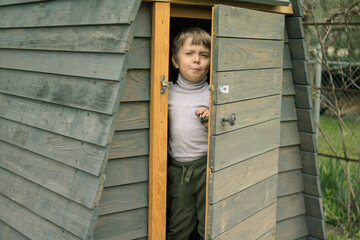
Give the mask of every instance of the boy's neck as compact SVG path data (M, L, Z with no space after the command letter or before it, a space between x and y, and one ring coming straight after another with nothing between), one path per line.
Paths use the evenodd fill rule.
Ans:
M205 84L207 79L207 76L206 76L201 80L196 82L190 81L181 76L179 73L177 83L179 87L184 89L187 90L194 90L202 88Z

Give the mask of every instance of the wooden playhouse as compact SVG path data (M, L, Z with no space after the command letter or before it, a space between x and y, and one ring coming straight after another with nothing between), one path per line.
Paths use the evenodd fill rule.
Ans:
M324 216L322 207L314 130L312 121L310 92L300 0L211 0L160 0L156 1L124 0L2 0L0 7L0 239L147 239L158 240L165 239L166 206L167 90L161 88L169 78L169 41L179 29L189 26L200 26L212 33L211 88L211 113L209 135L207 213L206 239L325 239ZM221 119L236 114L236 124L232 126Z

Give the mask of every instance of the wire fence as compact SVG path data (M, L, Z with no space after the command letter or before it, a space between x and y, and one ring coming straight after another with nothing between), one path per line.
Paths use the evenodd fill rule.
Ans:
M351 161L359 161L360 157L360 48L360 23L336 23L324 24L304 24L305 37L308 51L309 61L309 75L311 82L315 125L318 126L317 132L318 136L318 151L319 155Z

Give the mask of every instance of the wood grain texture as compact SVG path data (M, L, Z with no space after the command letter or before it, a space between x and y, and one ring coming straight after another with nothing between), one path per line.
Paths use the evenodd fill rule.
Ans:
M289 41L290 53L292 59L295 60L302 60L306 61L308 59L307 55L307 51L306 44L304 39L291 39L290 37ZM294 65L293 66L294 68Z
M315 135L316 134L311 133L299 132L300 144L300 149L304 151L313 152L317 152L316 142Z
M305 173L317 176L320 175L318 160L318 155L315 153L304 151L300 151L302 164L302 171Z
M98 176L101 172L102 167L106 156L106 148L83 142L42 130L0 118L0 139L4 141L43 156L73 167L92 174Z
M319 176L314 176L309 174L303 173L302 175L304 188L304 192L305 194L317 197L321 197L322 195L321 189L320 180Z
M99 2L98 0L79 0L75 2L70 0L60 1L48 1L36 4L31 4L17 5L0 8L0 24L1 28L41 27L52 26L85 25L130 23L134 20L137 12L140 5L141 1L136 1L128 0L117 2L118 1L107 0Z
M147 235L147 208L142 208L108 215L100 216L96 224L96 228L94 234L94 238L98 240L125 239L134 239L144 237Z
M114 136L112 141L111 150L109 155L109 159L128 157L137 156L147 155L149 152L149 131L146 129L140 129L142 130L119 131L114 133Z
M218 203L213 205L209 205L208 216L208 227L207 234L212 238L216 237L228 230L232 228L247 218L253 215L260 210L276 202L276 189L277 175L273 176L222 201Z
M281 121L291 121L296 120L298 119L295 104L295 100L294 96L282 96L281 101Z
M295 95L295 91L293 83L292 73L291 69L285 69L283 72L282 92L282 95L285 96L291 95Z
M121 102L136 101L149 101L150 99L150 71L147 69L131 69L127 71L127 73L125 79L126 82L124 91L122 95Z
M117 80L121 79L124 68L124 54L87 53L63 52L46 51L24 50L0 49L0 67L3 68L23 70L38 72L51 73L83 77L95 78L100 79Z
M8 225L4 222L0 220L0 238L5 240L9 239L14 240L29 240L29 239L19 232L17 231L13 228Z
M289 35L291 39L303 39L305 36L304 32L303 25L302 17L298 17L290 16L285 18L285 24Z
M295 170L287 172L279 173L278 178L277 193L278 197L284 196L301 192L304 190L303 179L302 174L300 169L296 170Z
M148 180L148 156L140 156L138 157L133 157L117 159L110 160L107 165L105 173L106 177L105 186L106 187L129 184L134 183L143 182Z
M215 38L214 41L213 64L213 71L226 71L250 69L263 68L278 68L283 66L283 47L284 45L282 41L259 40L249 39L220 38L219 38Z
M317 218L324 219L324 211L323 207L322 198L316 197L309 195L305 194L304 197L306 209L306 214L309 216Z
M114 125L115 131L124 130L140 129L149 128L149 103L147 102L123 102L125 103L121 103L119 109L118 118Z
M291 121L287 122L281 122L280 126L281 130L280 135L280 146L283 147L287 146L298 145L300 142L299 138L299 134L297 125L297 121Z
M275 227L269 231L257 239L258 240L264 240L271 239L275 239L275 235L276 229Z
M304 199L304 194L302 193L295 193L297 194L287 195L289 196L279 197L277 200L277 204L276 221L282 221L282 220L294 217L301 215L306 214L305 204Z
M307 218L306 218L309 231L309 235L314 238L321 239L326 239L325 227L325 223L324 219L315 218L313 217L307 216Z
M4 69L0 69L0 92L12 95L48 102L55 103L64 106L68 106L81 109L104 113L111 114L115 111L114 108L117 94L118 94L120 83L116 81L104 81L102 80L50 74Z
M137 14L135 22L134 21L135 27L134 36L137 37L151 37L151 7L150 3L145 3L147 2L142 1L141 5Z
M209 188L208 200L209 204L213 204L218 202L255 184L264 180L265 179L277 174L278 156L278 148L270 151L234 165L216 172L211 172L208 181Z
M308 61L306 60L300 59L298 60L292 60L293 72L293 76L294 84L305 85L310 85L310 81L308 67Z
M75 169L71 167L22 149L4 142L0 141L0 166L37 184L55 192L65 197L83 205L89 208L93 208L97 205L96 198L97 192L104 181L103 177L97 177Z
M291 0L293 11L293 15L291 16L299 17L303 17L303 13L301 4L300 0Z
M99 207L100 207L99 215L103 215L135 209L142 208L147 206L148 198L147 199L148 193L148 182L143 182L141 183L137 183L128 185L109 187L104 188L101 199Z
M72 51L77 52L81 51L86 52L97 52L120 53L124 53L130 49L130 46L133 35L134 28L129 25L109 25L105 26L87 26L55 27L29 28L22 29L17 28L13 29L2 29L0 32L0 48L17 49L42 50L67 51Z
M312 109L311 93L310 86L308 85L294 85L296 95L295 96L295 103L297 108L308 109Z
M287 219L283 221L277 223L276 230L276 235L275 239L280 240L297 239L308 235L309 232L308 232L306 216L305 215L301 215L293 218Z
M212 84L215 90L211 92L213 104L219 104L226 103L248 99L268 96L282 93L281 92L282 78L282 69L267 69L265 70L251 70L243 71L221 72L214 72L212 75ZM225 94L219 92L219 86L229 85L229 93Z
M23 178L0 167L0 179L1 183L0 187L0 191L3 195L49 221L83 239L87 238L89 229L90 222L94 219L97 212L83 206L67 199L34 183Z
M109 143L110 139L109 132L113 117L111 116L88 111L51 104L13 96L0 93L0 116L7 119L55 133L98 145L104 147Z
M267 97L259 98L243 101L237 102L221 105L212 105L211 110L211 117L213 121L212 127L210 129L211 135L216 135L253 125L275 119L280 117L280 102L281 98L279 94ZM222 120L223 116L227 117L234 113L236 116L236 122L234 126L230 126L228 123L223 125Z
M304 109L298 109L296 110L299 121L298 120L298 125L299 131L310 133L315 133L315 126L313 121L313 117L312 110Z
M279 14L267 13L262 12L253 10L245 9L222 5L215 5L214 14L214 33L218 37L236 37L243 38L266 39L270 39L283 40L284 36L284 15Z
M300 151L298 146L291 146L287 147L281 147L279 151L279 173L282 172L289 171L297 169L301 169L302 166L301 162Z
M7 224L21 233L27 237L31 239L48 240L50 235L52 239L61 239L78 240L79 238L50 222L18 204L0 194L0 218Z
M242 239L257 239L265 233L269 231L270 229L275 228L276 222L275 223L276 208L276 204L273 204L261 210L255 214L241 222L237 225L225 232L217 237L213 239L215 240L237 239L240 235Z
M289 44L287 43L284 44L283 55L283 69L291 69L292 67L292 63L290 53Z
M241 129L224 134L210 137L209 154L209 164L212 169L216 171L255 156L273 149L279 146L279 139L280 123L278 118L267 122Z
M150 43L149 38L137 38L137 37L133 39L130 49L129 56L127 60L127 67L130 69L149 69L150 67Z

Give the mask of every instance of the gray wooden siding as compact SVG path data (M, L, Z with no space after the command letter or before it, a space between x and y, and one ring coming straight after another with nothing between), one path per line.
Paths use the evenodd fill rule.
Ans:
M0 3L0 200L0 239L86 239L92 237L99 212L108 212L115 208L125 208L105 197L111 204L107 209L101 209L100 199L105 182L105 170L110 152L110 144L114 134L114 127L118 126L124 113L118 110L126 76L128 56L135 29L134 21L140 5L141 1L87 0L70 1L7 0ZM134 115L136 122L144 122L144 113L141 119ZM111 181L104 186L115 186L117 182ZM126 188L113 188L117 194ZM146 192L144 185L138 184L138 188ZM137 110L146 109L146 103L140 106ZM139 157L139 162L144 160ZM105 193L110 191L105 188Z
M309 237L314 237L317 239L325 239L324 228L324 218L321 199L321 193L315 143L314 138L314 127L312 119L312 110L309 85L310 85L307 68L307 55L304 40L304 33L302 25L302 14L300 1L292 1L294 9L294 15L286 17L286 31L288 36L285 39L285 46L287 58L287 63L284 62L284 79L282 92L281 139L281 143L279 163L279 171L277 216L276 239L299 239Z
M215 7L214 24L213 66L211 124L210 132L209 159L210 168L208 198L209 203L207 229L208 239L235 239L241 236L247 239L267 238L274 234L276 222L276 193L280 135L280 114L282 80L283 44L284 16L276 14L264 13L220 5ZM232 126L220 124L222 116L228 116L232 113L236 113L236 124ZM229 94L219 93L218 88L223 85L229 85ZM248 19L256 19L257 27L249 25ZM259 28L263 31L254 30Z
M149 127L150 73L150 24L151 20L150 13L150 4L142 2L135 23L134 39L130 48L130 52L128 60L128 71L125 77L125 84L118 112L118 118L114 125L115 132L111 145L111 150L109 154L109 160L105 172L106 178L105 185L100 203L99 218L97 222L94 234L94 239L135 239L147 237L147 217L148 195L148 159L149 145L148 141Z

